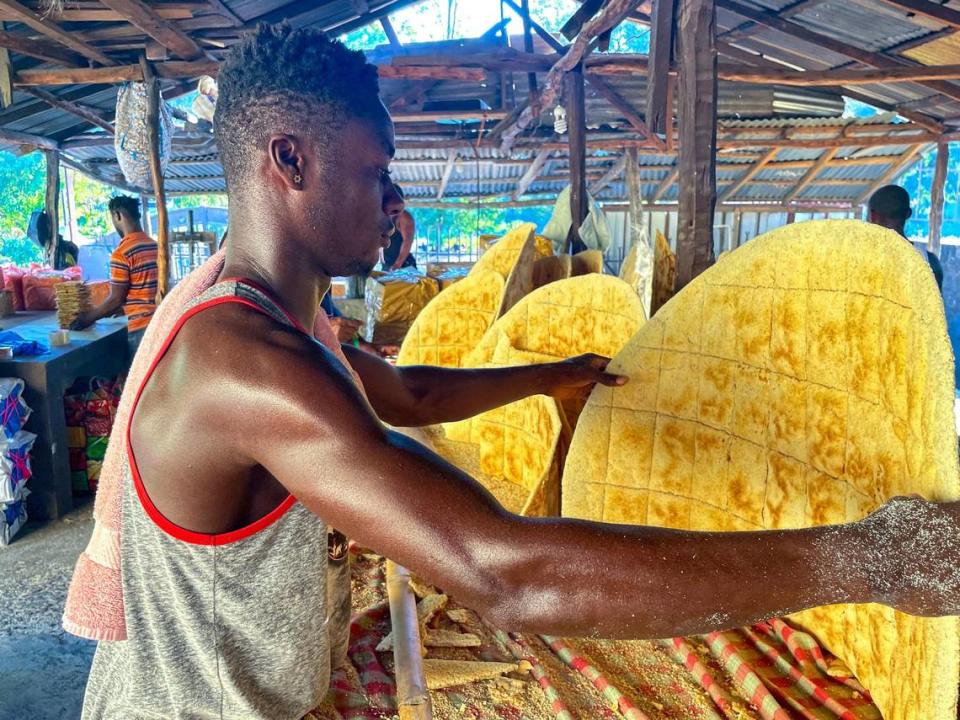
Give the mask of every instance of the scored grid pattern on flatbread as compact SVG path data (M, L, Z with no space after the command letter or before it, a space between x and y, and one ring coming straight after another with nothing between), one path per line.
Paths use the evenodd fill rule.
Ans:
M897 235L853 220L795 224L758 238L697 279L649 321L611 366L632 376L624 388L596 388L583 415L568 457L563 483L564 515L707 531L795 527L859 519L891 495L915 492L937 500L959 497L956 442L952 419L953 367L940 301L927 264ZM855 670L889 720L955 718L959 639L957 619L921 620L875 606L837 606L800 613L797 618Z
M555 361L589 352L613 356L626 343L642 322L642 309L636 293L619 279L608 276L590 275L556 282L534 291L493 325L476 348L464 361L464 367L491 367ZM449 423L444 426L447 438L479 445L481 468L486 475L511 482L540 497L525 509L538 512L558 511L559 469L557 453L563 422L555 400L538 394L458 423ZM538 505L541 498L547 506Z
M533 289L533 267L539 255L537 248L534 223L522 223L512 229L484 252L471 269L467 277L489 271L498 272L506 282L498 315L503 315Z
M430 301L417 317L404 339L397 360L398 365L424 364L445 367L461 367L464 356L473 350L493 323L501 304L506 283L502 276L494 271L483 271L468 277L446 289Z

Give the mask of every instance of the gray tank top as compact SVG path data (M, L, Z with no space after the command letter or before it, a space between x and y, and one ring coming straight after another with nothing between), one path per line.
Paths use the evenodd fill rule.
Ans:
M127 437L122 440L127 443L122 508L121 565L128 640L99 643L88 682L82 717L86 720L245 720L256 719L297 720L319 705L328 689L330 666L327 620L327 575L328 541L326 524L291 496L265 517L245 528L221 535L195 534L171 524L152 504L139 477ZM190 305L154 361L156 366L182 326L192 316L222 302L237 302L253 307L286 325L297 326L267 294L244 282L228 281L215 285Z

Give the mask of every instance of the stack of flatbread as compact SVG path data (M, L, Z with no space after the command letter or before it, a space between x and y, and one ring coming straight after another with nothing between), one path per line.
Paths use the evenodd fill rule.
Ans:
M63 282L55 286L57 302L57 314L59 326L67 330L81 313L88 311L91 307L90 291L86 284L80 281Z

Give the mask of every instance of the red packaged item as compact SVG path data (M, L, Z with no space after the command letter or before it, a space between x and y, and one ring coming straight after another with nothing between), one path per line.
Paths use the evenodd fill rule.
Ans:
M62 273L53 273L41 272L34 274L27 274L22 278L24 309L31 311L53 311L57 309L55 286L66 281Z
M20 311L24 310L23 280L24 271L18 267L10 265L3 268L4 285L4 289L12 293L13 306L15 311Z

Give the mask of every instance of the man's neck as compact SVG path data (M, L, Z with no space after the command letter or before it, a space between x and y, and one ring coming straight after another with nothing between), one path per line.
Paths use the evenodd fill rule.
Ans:
M226 246L226 258L221 278L241 277L249 279L268 290L287 312L291 313L306 329L312 329L318 310L319 302L330 283L330 277L317 275L302 259L280 251L285 246L274 226L261 223L246 223L241 218L231 219Z

